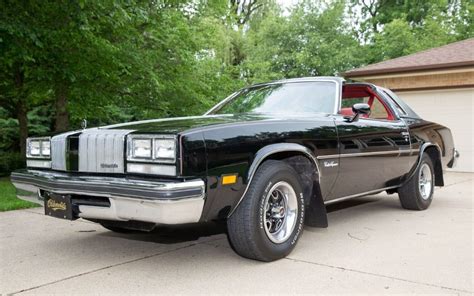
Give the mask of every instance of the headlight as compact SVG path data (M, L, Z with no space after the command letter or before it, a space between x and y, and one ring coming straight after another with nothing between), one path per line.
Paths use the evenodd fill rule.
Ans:
M154 155L156 160L164 162L175 162L176 152L176 143L175 139L155 139L154 142Z
M151 159L152 155L152 143L151 139L133 139L132 142L132 154L133 158L140 158Z
M134 162L147 162L170 163L176 163L176 138L173 136L165 136L161 135L157 136L149 135L132 135L128 137L127 145L128 149L127 154L127 160Z
M45 159L50 158L51 152L50 138L48 137L46 138L28 138L27 141L27 150L26 154L27 158L41 158Z

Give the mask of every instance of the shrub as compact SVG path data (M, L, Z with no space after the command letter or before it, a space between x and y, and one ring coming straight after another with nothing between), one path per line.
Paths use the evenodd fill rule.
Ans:
M20 168L24 168L25 166L25 160L22 154L17 152L0 152L0 176L8 176L13 171Z

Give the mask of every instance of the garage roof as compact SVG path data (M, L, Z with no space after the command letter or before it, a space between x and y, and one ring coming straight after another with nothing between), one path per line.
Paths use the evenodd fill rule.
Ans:
M376 74L395 73L399 73L423 70L443 69L470 66L474 66L474 38L472 38L439 47L430 49L409 55L381 62L369 65L349 71L343 74L346 77L357 77Z

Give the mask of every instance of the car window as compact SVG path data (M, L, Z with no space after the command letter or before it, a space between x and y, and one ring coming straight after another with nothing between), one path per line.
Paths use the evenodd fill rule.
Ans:
M388 119L389 115L386 108L385 107L380 101L378 98L374 98L374 99L371 103L370 97L365 97L361 98L344 98L342 101L342 108L348 108L352 109L352 106L357 103L366 103L370 105L371 107L371 112L368 118L377 119Z
M335 104L337 84L330 82L321 82L278 83L259 86L249 88L242 91L232 99L217 110L212 114L229 114L252 113L333 113Z
M407 115L407 114L403 108L399 105L389 93L384 90L381 91L386 95L386 97L390 99L393 105L397 110L397 112L401 115Z

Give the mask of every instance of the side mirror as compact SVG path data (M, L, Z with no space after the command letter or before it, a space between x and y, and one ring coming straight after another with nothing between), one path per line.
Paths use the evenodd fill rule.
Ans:
M364 103L357 103L352 106L352 110L355 115L351 117L347 117L348 122L353 122L358 120L361 114L362 115L369 115L371 112L370 107L368 104Z

